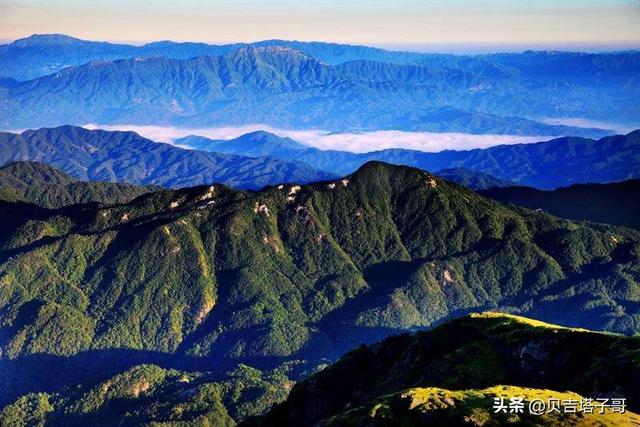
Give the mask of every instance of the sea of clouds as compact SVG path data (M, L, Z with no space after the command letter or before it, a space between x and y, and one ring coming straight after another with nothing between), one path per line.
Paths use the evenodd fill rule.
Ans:
M270 126L258 124L228 127L196 128L189 128L146 125L115 125L85 124L84 128L111 130L130 130L155 141L173 144L175 140L188 135L197 135L215 139L232 139L247 133L259 130L267 131L283 137L289 137L303 144L325 150L335 150L348 151L356 153L368 152L390 148L399 148L410 149L428 152L436 152L444 150L462 150L478 148L485 148L497 145L539 142L552 139L548 136L496 135L491 134L481 135L458 133L409 132L393 130L352 133L332 133L321 130L292 130L275 128Z

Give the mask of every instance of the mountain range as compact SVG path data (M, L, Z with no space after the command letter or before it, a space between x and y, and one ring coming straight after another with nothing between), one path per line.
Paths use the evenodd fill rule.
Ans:
M174 141L176 145L196 150L241 155L252 157L259 156L267 156L289 161L297 160L307 164L312 164L317 168L337 174L347 174L352 172L360 166L370 160L385 160L385 152L366 153L362 155L345 151L327 150L322 150L301 144L288 137L280 137L272 133L264 131L254 131L230 140L214 140L204 137L194 135L178 138ZM515 184L482 172L458 167L437 170L437 175L475 190L510 186ZM406 150L407 157L406 161L399 160L398 164L411 165L415 151Z
M640 136L640 130L617 136L613 129L637 127L640 110L640 51L598 53L538 52L480 55L426 54L330 43L277 40L221 45L159 41L140 46L87 41L59 34L29 36L0 47L0 128L29 130L0 133L0 426L343 426L640 425ZM162 144L129 131L91 130L77 126L87 124L168 126L195 129L236 126L351 134L385 130L538 136L543 142L435 152L391 149L361 153L319 149L262 130L226 141L193 135ZM558 402L561 410L540 414L494 410L497 400ZM626 412L597 408L599 398L626 403ZM595 403L594 414L566 409L587 401Z
M373 162L344 178L306 186L286 185L249 193L218 185L150 192L122 205L76 205L53 211L22 203L0 202L0 367L5 374L0 380L0 395L7 401L31 391L48 392L83 382L104 379L137 365L151 363L177 370L213 370L219 375L244 363L264 372L298 360L303 370L334 359L361 343L373 342L391 334L433 326L465 312L489 309L509 310L565 325L630 334L640 331L640 309L637 302L640 277L640 233L630 229L560 219L544 213L506 206L420 170Z
M307 182L333 178L333 174L314 169L300 162L279 160L271 157L250 157L188 150L148 140L133 132L112 132L68 126L49 129L28 130L19 134L9 133L0 133L0 164L15 161L32 161L46 163L78 179L96 181L107 181L145 185L156 185L168 187L183 187L218 182L241 188L257 189L269 184L284 182Z
M436 176L462 185L486 197L503 202L538 210L542 210L564 218L640 228L640 201L637 196L640 184L638 180L632 180L602 184L585 184L545 191L527 187L514 186L509 182L499 180L489 175L460 168L440 170ZM43 163L19 161L8 163L0 168L0 200L15 202L24 202L51 209L59 209L70 205L94 202L104 204L125 203L143 194L160 190L160 187L125 184L95 181L81 181L66 174L55 168Z
M231 140L213 140L199 136L192 136L176 139L174 143L196 149L249 156L264 155L303 162L315 168L339 175L351 173L366 162L374 160L395 164L412 166L438 173L444 169L463 168L447 172L450 178L457 175L456 182L471 184L476 188L487 188L491 186L507 186L507 182L545 189L567 186L577 183L591 183L619 181L640 177L640 129L627 134L607 137L598 140L573 137L565 137L539 143L504 145L482 149L453 151L449 150L433 153L401 149L390 149L365 153L356 153L332 150L321 150L302 145L291 139L260 131L247 134ZM475 181L470 179L470 174L486 173L494 178L476 176Z
M158 41L139 46L82 40L62 34L36 34L7 44L0 46L0 67L3 71L2 75L18 80L28 80L57 72L69 66L75 66L98 60L113 60L139 57L160 56L179 59L187 59L199 56L216 56L228 54L243 48L252 47L286 46L298 50L327 63L334 65L355 60L366 60L396 63L406 63L428 58L451 57L451 55L429 55L407 52L397 52L364 46L357 46L333 43L278 40L269 40L253 43L236 43L224 45L216 45L201 43Z
M587 128L547 124L546 119L578 118L623 122L627 126L636 125L640 112L635 101L639 91L640 55L634 52L601 54L527 52L520 54L463 57L431 55L410 63L393 63L361 59L332 65L313 55L339 48L318 45L307 52L295 49L301 44L267 42L254 46L233 46L211 54L187 58L170 56L130 56L128 46L118 53L117 45L88 44L61 36L39 36L0 47L0 63L13 63L18 69L37 68L25 65L31 60L52 68L52 73L26 81L5 79L0 82L2 127L13 128L93 123L159 124L194 127L256 123L288 128L317 128L330 131L386 130L544 135L602 136L613 132L609 129ZM90 59L94 53L82 53L87 48L89 52L105 50L107 59L99 59L65 68L55 67L62 57L53 54L47 61L48 52L78 52L78 58ZM144 49L181 49L170 43L160 43ZM368 49L353 48L351 57ZM376 57L364 52L364 58Z

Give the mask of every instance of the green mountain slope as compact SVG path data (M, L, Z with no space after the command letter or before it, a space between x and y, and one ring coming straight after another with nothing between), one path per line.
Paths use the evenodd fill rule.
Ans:
M584 418L575 415L549 414L544 417L532 415L495 414L492 407L494 397L525 397L526 401L534 399L581 399L576 394L558 391L570 390L587 397L599 396L626 398L629 411L640 410L640 391L637 387L640 376L640 339L568 329L519 317L493 313L486 313L457 319L430 331L393 337L371 346L363 346L347 354L336 363L296 385L285 402L275 407L263 417L247 421L247 425L274 426L314 425L369 426L456 425L502 425L511 416L511 422L520 422L524 425L601 425L636 425L640 417L634 414L618 417L612 413ZM501 384L521 386L497 386ZM445 389L462 390L454 392Z
M157 189L152 187L144 187L127 184L121 184L101 182L82 182L52 167L42 163L30 162L12 162L0 167L0 200L15 201L19 200L50 208L57 208L68 205L81 203L94 202L117 204L127 202L141 195Z
M300 162L288 162L269 157L248 158L244 156L216 154L184 149L152 141L132 132L90 130L73 126L62 126L54 128L44 128L36 130L28 130L19 134L0 132L0 164L15 161L34 161L46 163L80 180L122 182L145 185L159 185L169 187L184 187L219 182L235 187L257 189L266 185L284 182L306 182L331 178L335 175L314 169Z
M640 377L640 339L564 328L515 316L493 313L485 313L453 320L431 331L396 336L368 347L362 346L295 386L288 378L292 366L264 372L242 365L221 376L200 370L187 372L150 365L138 365L105 379L58 389L54 392L26 394L0 410L0 425L82 426L87 425L166 425L171 426L232 425L244 419L246 425L274 425L283 426L314 425L321 420L320 425L469 425L495 425L509 420L525 422L529 425L632 425L640 420L637 414L640 397L635 385ZM578 399L588 396L627 398L627 413L599 415L597 406L593 415L561 414L530 415L495 414L492 406L494 397L524 397L526 402L536 399ZM246 418L269 410L272 405L281 401L265 417Z
M621 182L604 184L578 184L550 191L546 191L525 187L515 187L495 188L479 191L481 195L506 203L511 203L533 209L541 209L555 215L572 219L606 223L616 225L640 228L640 180L629 180Z
M313 364L335 358L362 342L372 342L397 332L432 326L461 313L498 307L566 325L633 334L640 332L640 233L632 230L563 220L545 214L507 207L422 171L370 162L348 178L301 187L289 185L252 192L234 191L219 185L147 194L126 204L110 206L78 206L55 212L10 202L0 203L0 366L7 374L0 377L0 396L16 396L29 391L44 391L98 377L103 378L138 364L153 363L177 369L228 370L242 362L263 370L297 358Z
M287 368L262 372L242 364L223 376L204 372L184 372L173 369L164 369L155 365L138 365L101 381L94 381L61 389L48 393L33 393L22 396L0 410L0 426L34 426L32 425L69 426L157 425L186 426L230 426L247 417L265 412L274 404L284 400L294 383L287 378Z

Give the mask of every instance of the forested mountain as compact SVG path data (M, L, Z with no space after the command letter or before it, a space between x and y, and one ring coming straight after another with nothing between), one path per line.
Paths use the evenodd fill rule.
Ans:
M233 125L260 123L289 128L317 128L329 131L348 131L386 129L504 134L602 136L613 132L607 129L583 128L543 123L548 118L578 117L636 125L639 112L636 101L639 90L640 56L636 53L598 54L590 55L566 53L548 54L529 52L519 55L468 57L428 56L421 62L400 64L363 59L332 65L308 52L295 49L296 43L277 45L266 43L255 46L224 48L220 53L185 58L181 55L139 56L105 54L106 58L67 67L29 81L2 80L0 88L2 125L10 128L92 123L163 124L198 126ZM15 42L28 47L2 46L0 57L39 61L60 43L64 52L84 52L85 42L58 37ZM535 62L540 62L545 73L536 74ZM162 52L162 46L180 49L169 43L154 45ZM106 44L106 51L118 48ZM91 43L89 51L97 47Z
M123 182L135 184L183 187L215 182L219 182L236 187L257 189L269 184L284 182L307 182L330 178L336 175L313 169L304 163L283 161L270 157L250 157L193 151L151 141L133 132L116 132L93 130L70 126L49 129L27 130L20 134L0 133L0 164L13 161L32 161L46 163L80 180Z
M604 184L577 184L569 187L559 188L553 191L544 191L526 187L515 187L495 188L479 191L483 196L504 202L535 209L541 209L554 215L577 220L584 220L631 227L640 228L640 179Z
M335 363L294 387L288 399L261 418L248 419L243 425L314 425L322 419L324 425L380 426L437 424L442 425L493 424L509 420L535 426L601 424L626 426L639 422L637 384L640 368L634 356L640 349L639 339L563 328L519 317L493 313L484 313L454 320L431 331L392 337L380 343L354 350ZM284 400L294 383L286 378L287 368L264 372L242 365L222 376L206 372L188 372L151 365L139 365L109 378L47 393L31 393L18 399L0 411L0 420L9 425L83 426L88 425L148 425L189 426L203 425L228 426L269 409L272 404ZM542 415L494 413L493 397L524 397L526 404L533 399L556 399L579 402L582 396L603 395L627 399L626 413L600 415L598 403L594 403L594 414L552 412Z
M632 230L558 219L546 214L506 207L418 169L370 163L344 179L305 186L288 185L251 193L233 190L217 185L151 193L124 204L109 206L82 205L53 211L9 202L0 203L0 359L4 374L0 380L0 396L11 399L30 391L44 391L112 375L138 364L153 363L172 369L227 371L242 363L266 370L297 359L310 366L335 358L362 342L372 342L397 332L432 326L464 312L500 308L567 325L634 334L640 330L639 288L640 276L640 234Z
M245 365L240 365L224 374L193 370L183 371L146 364L132 367L114 375L67 387L60 385L49 392L30 393L22 396L4 407L0 406L0 425L13 426L17 425L28 426L37 425L70 427L126 425L137 426L157 425L181 427L190 426L232 426L247 417L265 412L274 404L285 399L294 382L287 377L288 371L286 367L270 371L261 371Z
M277 426L290 425L354 426L491 425L519 424L532 426L605 425L637 425L640 421L640 393L636 385L640 379L640 364L635 356L640 350L640 340L563 328L519 317L493 313L485 313L455 320L430 331L394 337L371 346L363 346L349 353L333 365L295 386L287 400L270 411L264 417L249 421L243 425ZM559 410L537 415L525 410L520 414L495 412L494 397L524 397L526 404L535 399L551 399L580 401L581 395L585 396L604 395L628 398L629 409L637 413L600 415L598 407L592 415Z
M358 154L344 151L322 150L302 146L289 139L262 132L251 133L232 140L216 141L194 136L177 139L176 143L194 148L226 153L234 153L248 156L261 155L269 155L285 160L297 160L319 169L338 174L349 174L368 161L375 160L395 164L412 166L438 173L444 169L459 168L490 175L500 180L540 188L553 188L580 183L612 182L640 177L640 129L625 135L610 136L597 140L583 138L565 137L532 144L504 145L482 149L454 151L450 150L432 153L401 149L391 149ZM464 176L459 178L454 181L465 184Z
M499 425L510 423L532 426L640 425L640 130L613 136L640 123L640 51L593 53L534 51L480 55L422 54L332 43L273 40L222 45L160 41L139 46L82 40L60 34L42 34L0 45L0 129L32 129L0 133L0 426L338 426ZM91 130L81 127L153 125L168 134L213 133L212 129L228 126L310 132L323 138L419 132L456 132L484 141L512 141L518 135L544 142L436 152L390 149L361 153L318 149L262 130L226 141L194 135L159 144L134 132ZM497 413L492 407L496 398L535 400L626 399L627 413L581 413ZM388 146L372 139L371 147Z
M73 204L92 202L111 204L125 203L141 195L159 189L152 187L145 187L125 184L102 182L86 182L80 181L46 164L34 162L13 162L0 167L0 199L11 201L22 201L48 208L58 208ZM12 196L3 197L3 194Z

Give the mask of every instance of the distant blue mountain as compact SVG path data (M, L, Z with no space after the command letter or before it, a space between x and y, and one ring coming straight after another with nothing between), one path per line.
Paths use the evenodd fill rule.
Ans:
M272 133L264 131L258 131L245 134L237 138L229 140L213 140L205 137L193 135L176 140L177 145L183 144L193 149L230 154L249 155L253 157L262 156L269 156L283 158L294 158L300 151L309 149L309 147L299 143L290 138L284 137L280 137Z
M505 145L482 149L459 151L448 150L436 153L429 153L412 150L390 149L366 153L353 153L344 151L324 150L297 145L290 140L262 132L249 134L227 141L213 141L206 138L189 136L175 141L179 144L207 150L215 150L222 153L233 153L247 156L258 155L274 156L284 160L294 160L303 162L315 168L340 175L349 174L368 161L375 160L401 165L414 166L437 174L441 170L443 177L463 184L475 189L506 186L505 181L538 188L549 189L580 183L599 183L619 181L640 177L640 129L628 134L606 137L599 140L574 137L566 137L530 144Z
M132 132L92 130L70 126L62 126L58 128L30 130L17 134L0 132L0 165L16 161L37 161L53 166L76 178L87 181L122 182L147 185L151 184L169 187L186 187L214 183L222 183L236 188L255 189L283 182L303 183L334 178L334 174L318 170L298 161L285 161L271 157L253 157L188 150L152 141Z
M154 42L139 46L82 40L62 34L38 34L0 46L0 74L20 80L28 80L57 72L66 67L80 65L96 60L110 60L149 56L161 56L178 59L185 59L201 56L215 56L224 55L249 46L259 47L280 46L291 47L328 64L336 65L345 62L362 59L383 62L406 63L434 56L408 52L395 52L371 47L319 42L308 42L277 40L267 40L254 43L237 43L222 45L199 43L163 41Z
M601 136L611 134L610 130L544 124L529 117L573 117L629 123L640 120L640 107L636 101L640 92L640 55L636 53L605 54L541 53L463 57L432 55L410 64L359 60L333 65L288 46L244 47L224 47L229 53L219 56L201 56L189 59L139 56L115 60L94 60L84 65L69 67L50 75L23 82L7 79L0 81L0 126L15 128L90 122L206 126L264 123L277 127L325 129L329 131L388 130L544 135ZM66 54L82 52L94 43L59 37L40 36L33 40L27 39L0 48L0 63L8 64L19 46L21 61L40 61L47 56L65 63ZM208 45L187 45L162 42L147 45L147 49L171 55L169 47L179 56ZM106 51L122 56L140 48L124 46L122 53L112 44L98 44ZM316 54L323 51L320 46L335 52L337 46L314 45ZM356 57L361 48L342 46ZM362 49L363 56L383 51ZM543 66L536 74L537 61Z
M303 159L303 162L316 165L317 168L343 175L349 174L370 159L384 159L384 154L379 157L334 150L321 150L301 144L289 138L281 137L267 131L256 131L228 140L213 140L205 137L193 135L175 140L176 144L194 149L227 154L236 154L246 156L268 156L286 160ZM511 186L515 183L496 178L488 174L463 168L451 168L438 171L437 175L445 179L458 183L474 190ZM414 152L407 149L407 153Z

